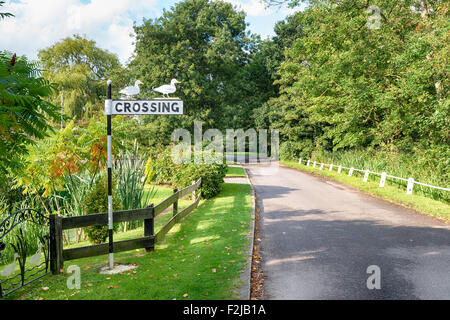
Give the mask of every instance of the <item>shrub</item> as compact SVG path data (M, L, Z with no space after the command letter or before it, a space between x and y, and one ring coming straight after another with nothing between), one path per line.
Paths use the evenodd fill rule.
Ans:
M154 159L149 165L151 167L147 170L151 170L155 178L155 184L164 184L173 185L173 179L176 173L177 165L172 161L171 152L171 148L167 147L156 154Z
M187 164L175 164L172 159L172 147L167 147L156 155L154 159L148 161L146 170L153 173L156 184L169 184L175 186L180 189L184 188L192 184L192 182L202 178L202 184L200 190L202 197L207 199L216 196L221 190L223 182L223 178L226 176L227 168L226 164L197 164L193 163ZM194 158L194 153L192 153L192 161Z
M108 180L106 174L105 176L100 177L97 182L92 189L88 191L86 195L85 202L85 214L94 214L106 212L108 211L108 198L107 194L108 186ZM100 244L106 241L108 237L108 226L100 226L90 226L85 228L85 231L90 241L94 244ZM122 208L120 199L117 193L113 195L113 207L115 211L120 210ZM116 223L114 226L114 230L117 230L118 225Z
M286 141L281 143L280 148L280 158L283 160L296 160L300 157L306 158L311 156L311 154L314 150L314 147L311 141L306 139L302 141Z
M202 183L200 189L200 193L203 198L207 199L212 198L218 194L221 191L223 183L223 179L226 175L227 170L227 166L223 164L189 164L185 165L180 166L181 169L174 179L174 185L179 189L187 187L200 178L202 178Z

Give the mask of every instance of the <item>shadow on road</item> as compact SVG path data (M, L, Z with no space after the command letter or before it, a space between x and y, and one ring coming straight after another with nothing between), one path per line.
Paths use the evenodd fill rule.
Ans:
M375 221L363 220L342 220L333 218L333 212L318 210L281 211L265 214L260 200L262 224L262 236L264 240L262 244L264 274L271 280L265 283L271 295L266 295L266 299L450 299L450 230L442 228L383 225ZM368 277L367 268L373 265L379 266L381 270L381 290L368 290L366 283Z

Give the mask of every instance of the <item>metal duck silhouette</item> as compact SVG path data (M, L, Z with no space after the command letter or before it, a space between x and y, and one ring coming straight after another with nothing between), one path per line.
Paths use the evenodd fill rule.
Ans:
M170 85L164 85L157 88L153 88L153 92L154 91L161 93L166 98L170 98L169 95L175 93L177 89L176 86L176 84L180 83L178 80L174 79L172 79Z

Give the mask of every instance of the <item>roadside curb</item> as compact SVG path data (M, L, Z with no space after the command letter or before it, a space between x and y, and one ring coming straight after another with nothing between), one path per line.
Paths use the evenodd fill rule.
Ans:
M253 184L252 184L248 174L247 169L243 167L248 183L251 187L252 191L252 201L251 224L251 230L247 237L249 241L249 246L246 253L247 257L247 261L244 270L241 275L242 284L240 288L240 300L250 300L251 294L251 277L252 269L251 271L253 257L253 253L255 232L256 196L255 190Z

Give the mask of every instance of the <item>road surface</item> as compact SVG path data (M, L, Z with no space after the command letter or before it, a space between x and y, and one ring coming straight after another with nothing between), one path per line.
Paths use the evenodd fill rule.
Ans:
M312 299L450 299L450 225L438 220L366 195L335 182L329 182L295 170L283 167L275 168L264 165L248 165L249 174L256 191L261 219L261 235L262 267L264 274L264 299L291 299L295 300Z

